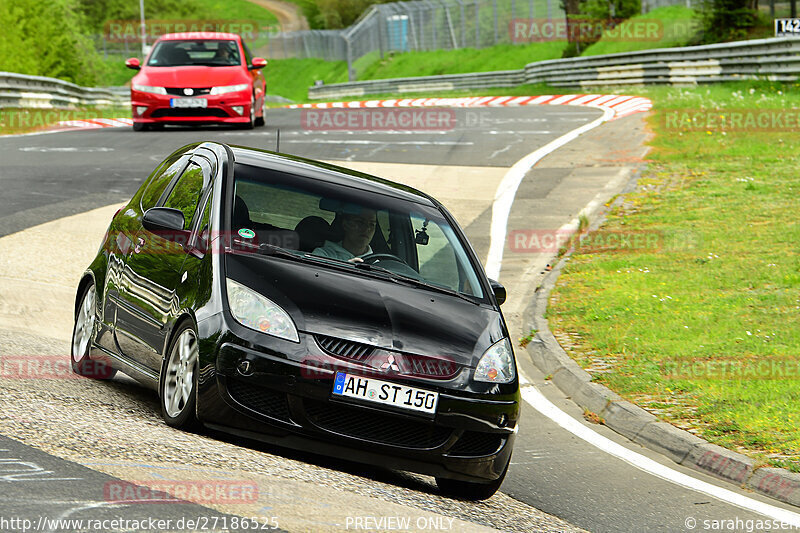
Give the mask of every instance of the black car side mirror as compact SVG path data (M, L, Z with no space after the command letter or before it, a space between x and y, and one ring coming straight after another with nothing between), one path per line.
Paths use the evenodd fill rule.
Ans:
M183 212L177 209L162 207L154 207L147 210L144 214L142 221L143 227L147 230L156 233L168 233L163 237L174 241L178 235L182 236L186 233L184 229L185 220Z
M502 305L505 302L507 295L505 287L497 281L489 278L490 285L496 298L498 305Z

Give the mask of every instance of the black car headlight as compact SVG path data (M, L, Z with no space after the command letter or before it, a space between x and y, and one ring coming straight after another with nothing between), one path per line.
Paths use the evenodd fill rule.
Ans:
M508 383L514 380L516 375L515 363L510 343L507 337L490 346L483 354L476 367L474 374L475 381L495 383Z
M299 343L299 338L296 326L287 312L274 302L257 292L231 279L226 279L227 294L231 312L236 321L248 328L280 338Z

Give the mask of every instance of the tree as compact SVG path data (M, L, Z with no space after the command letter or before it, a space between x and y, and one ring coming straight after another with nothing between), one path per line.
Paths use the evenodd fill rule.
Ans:
M749 30L754 26L757 20L757 12L753 5L757 6L757 0L709 0L704 4L703 17L704 34L703 38L704 42L711 43L738 40L746 38Z

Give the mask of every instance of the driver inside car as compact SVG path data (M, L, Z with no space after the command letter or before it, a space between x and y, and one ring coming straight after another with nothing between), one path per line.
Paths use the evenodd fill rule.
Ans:
M311 254L351 262L363 262L361 258L373 253L370 243L376 230L377 222L377 216L374 210L366 208L361 208L354 213L341 213L342 238L340 242L325 241L322 247L315 248Z

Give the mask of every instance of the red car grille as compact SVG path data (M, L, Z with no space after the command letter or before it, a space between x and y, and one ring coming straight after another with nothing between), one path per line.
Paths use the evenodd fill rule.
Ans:
M177 96L189 96L208 95L211 90L210 86L205 88L191 88L192 94L188 95L184 92L186 88L166 88L167 94Z
M202 108L178 108L174 109L156 109L151 115L152 118L185 117L218 117L225 118L229 116L224 110L211 108L210 109Z

